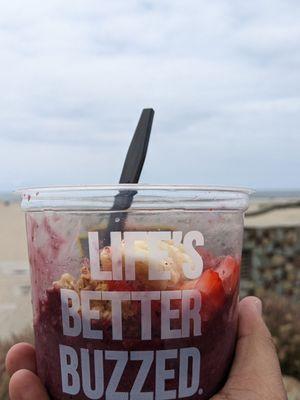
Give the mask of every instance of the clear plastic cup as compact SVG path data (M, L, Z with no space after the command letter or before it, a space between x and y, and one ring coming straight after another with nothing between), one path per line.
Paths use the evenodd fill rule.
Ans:
M66 187L27 189L23 191L22 207L26 213L27 235L31 271L35 340L38 373L53 399L78 399L141 400L189 398L194 399L208 399L222 386L231 364L236 340L240 269L243 233L243 216L248 204L250 190L217 187L117 185L113 186Z

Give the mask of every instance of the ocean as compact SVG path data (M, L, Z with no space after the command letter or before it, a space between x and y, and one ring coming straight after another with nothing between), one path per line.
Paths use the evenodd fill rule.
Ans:
M0 191L0 201L10 203L15 202L19 202L21 199L21 195L14 192L4 191Z
M289 190L279 189L277 190L259 190L255 192L252 196L253 198L264 199L268 199L268 198L272 199L276 198L291 199L299 199L300 197L300 189Z

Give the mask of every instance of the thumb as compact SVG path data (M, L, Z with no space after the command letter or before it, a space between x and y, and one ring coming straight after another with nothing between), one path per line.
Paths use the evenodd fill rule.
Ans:
M257 400L261 399L268 400L283 400L287 398L283 385L280 367L275 348L271 335L262 318L262 305L260 300L255 297L247 297L240 302L239 309L239 319L238 338L235 357L228 379L220 394L220 397L216 396L216 400L223 397L230 399Z

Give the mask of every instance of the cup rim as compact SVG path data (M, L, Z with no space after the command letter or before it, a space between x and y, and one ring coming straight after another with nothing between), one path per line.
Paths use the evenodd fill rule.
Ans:
M40 194L62 193L79 192L88 191L92 192L129 190L152 191L181 191L186 192L190 191L209 192L227 192L238 193L248 195L255 193L255 190L245 187L224 186L218 185L206 185L184 184L122 184L102 184L80 185L67 185L43 186L19 188L14 192L26 196L31 195L37 196Z
M35 187L22 189L18 191L22 196L21 206L23 210L29 211L46 210L56 210L60 211L65 210L73 211L80 210L96 210L111 211L116 197L121 196L134 196L134 200L128 209L132 211L139 209L157 210L160 209L218 209L227 210L231 209L240 210L244 210L248 208L250 194L254 192L249 189L243 188L221 186L179 185L156 185L134 184L116 184L114 185L97 185L63 186Z

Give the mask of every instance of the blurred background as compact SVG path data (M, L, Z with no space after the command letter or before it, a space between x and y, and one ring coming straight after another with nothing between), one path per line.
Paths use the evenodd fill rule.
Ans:
M0 275L0 400L7 399L7 377L4 372L4 358L7 350L14 341L32 340L30 292L24 218L20 209L18 196L12 193L17 187L62 184L116 183L119 177L125 155L142 108L153 107L156 111L149 150L141 180L145 183L185 183L247 186L256 190L246 217L244 244L241 295L256 294L263 298L266 320L274 336L290 400L300 399L300 294L300 131L300 2L296 0L271 0L246 2L237 0L197 0L176 1L140 0L88 2L73 0L42 2L35 0L2 2L1 6L0 24Z

